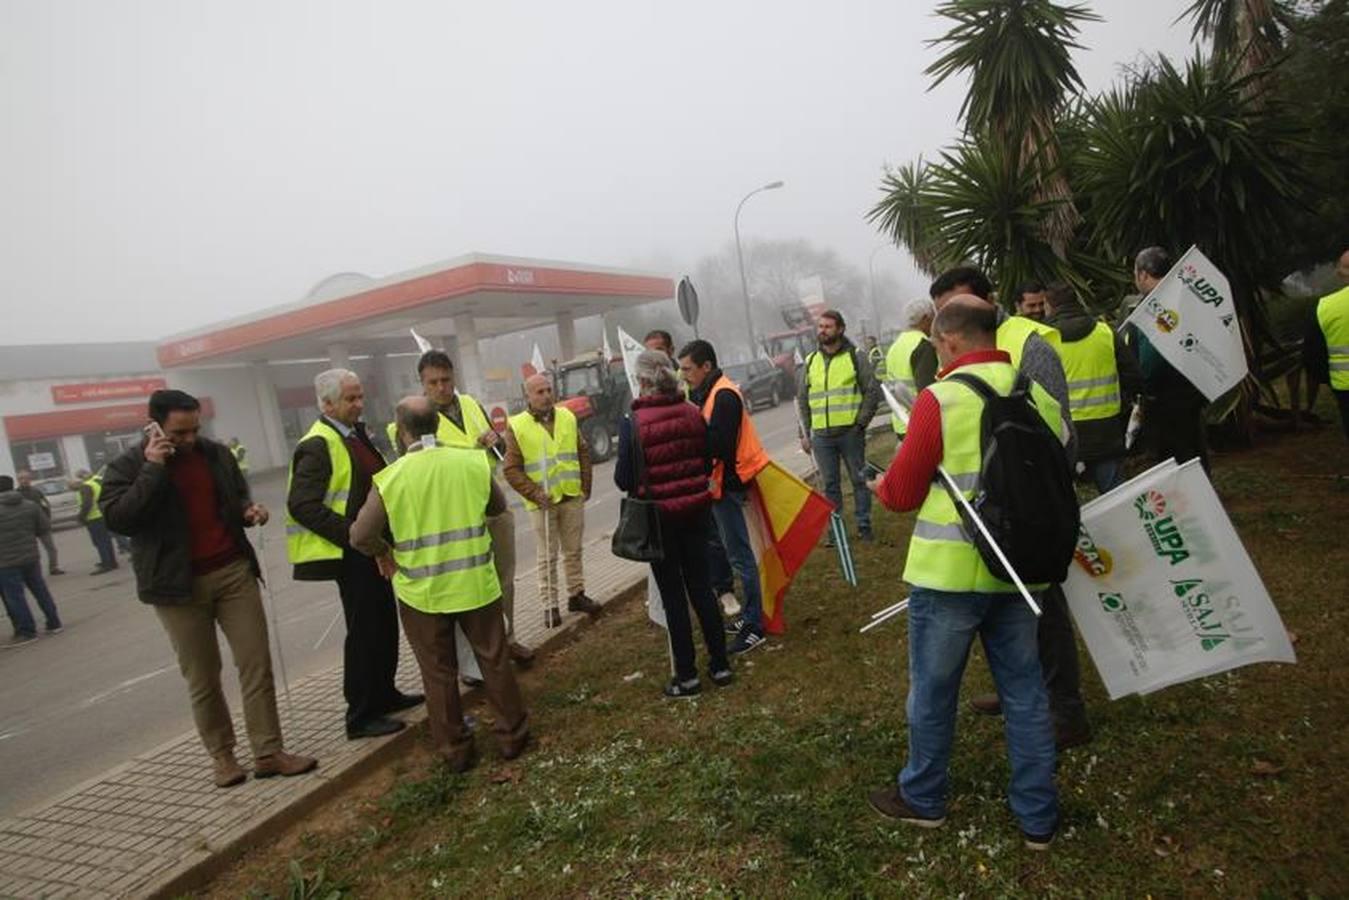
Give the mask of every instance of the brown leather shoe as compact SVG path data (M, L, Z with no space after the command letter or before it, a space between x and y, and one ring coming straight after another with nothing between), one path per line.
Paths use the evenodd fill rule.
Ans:
M522 669L528 668L535 662L535 655L533 651L527 647L515 641L511 641L508 646L508 651L511 658L518 667Z
M262 757L258 757L255 761L254 777L259 779L273 777L279 775L288 777L303 774L314 770L318 765L318 759L290 753L283 751L278 752Z
M569 612L575 612L584 613L592 617L599 615L603 609L602 605L587 595L583 591L570 597L567 602L567 608Z
M999 716L1002 712L999 697L995 694L981 694L970 698L968 704L971 709L979 714L991 716Z
M219 788L227 788L243 783L247 777L245 770L241 767L231 750L227 750L213 755L213 761L215 785Z

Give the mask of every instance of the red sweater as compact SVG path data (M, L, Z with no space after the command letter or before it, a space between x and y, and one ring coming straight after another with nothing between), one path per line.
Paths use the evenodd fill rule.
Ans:
M877 487L876 496L885 507L894 511L914 510L923 504L943 457L943 451L940 404L928 388L918 394L912 409L906 434L896 455ZM967 352L937 374L939 379L966 365L990 362L1010 362L1010 356L1004 351L991 349Z
M192 575L203 575L219 569L243 556L242 550L236 543L220 513L216 488L209 464L203 452L195 448L174 454L169 463L169 475L186 512Z

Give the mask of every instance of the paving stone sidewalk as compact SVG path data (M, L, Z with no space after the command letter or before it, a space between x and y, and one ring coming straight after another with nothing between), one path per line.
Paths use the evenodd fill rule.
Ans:
M391 743L418 739L412 728L390 738L347 741L343 724L342 672L340 666L290 685L289 700L278 684L278 699L287 748L320 758L320 769L312 775L249 781L231 790L216 789L210 781L210 762L195 732L187 733L65 793L43 807L0 821L0 898L101 898L166 895L188 888L205 866L223 864L273 829L283 827L374 765ZM648 566L613 557L606 534L589 542L584 551L587 593L604 604L644 582ZM565 614L564 628L545 630L532 559L520 560L517 584L517 640L534 647L575 627L583 616ZM404 642L397 681L403 691L420 691L420 677L411 652ZM411 724L425 720L424 708L403 715ZM235 718L242 751L246 749L242 720Z

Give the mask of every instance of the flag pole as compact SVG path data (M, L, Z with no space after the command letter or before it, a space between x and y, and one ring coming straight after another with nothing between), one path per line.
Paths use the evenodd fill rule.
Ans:
M1042 614L1040 607L989 531L986 525L944 467L939 465L937 471L945 485L994 552L998 560L1011 578L1018 591L1036 617ZM881 388L886 401L892 411L907 428L909 416L886 384L882 384Z

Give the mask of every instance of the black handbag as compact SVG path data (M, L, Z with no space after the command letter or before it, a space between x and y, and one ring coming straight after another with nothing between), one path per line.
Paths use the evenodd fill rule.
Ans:
M635 491L621 498L619 520L612 536L611 546L614 556L640 562L660 561L664 559L663 541L659 509L655 502L641 497L641 493L650 494L649 483L640 438L638 424L634 415L631 420L631 449Z

